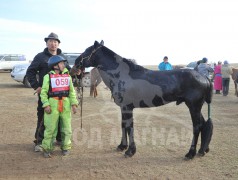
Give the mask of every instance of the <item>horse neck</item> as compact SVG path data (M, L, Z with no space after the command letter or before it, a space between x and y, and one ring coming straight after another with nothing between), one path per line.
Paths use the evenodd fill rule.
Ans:
M124 61L123 63L123 58L115 53L109 49L105 47L103 47L101 53L97 55L96 62L97 60L97 67L99 70L99 72L105 84L110 88L113 85L111 84L116 84L121 80L125 78L124 76L129 74L129 67Z
M97 55L95 60L97 67L102 68L107 70L116 68L117 64L116 60L115 62L115 57L117 54L112 51L104 46L101 47L103 48L101 48L99 53Z

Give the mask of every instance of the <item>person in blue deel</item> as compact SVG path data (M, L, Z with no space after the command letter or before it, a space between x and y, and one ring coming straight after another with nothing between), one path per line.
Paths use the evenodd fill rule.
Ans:
M172 65L168 62L168 58L166 55L163 60L164 61L160 63L158 67L158 69L162 71L163 70L172 70L173 69Z

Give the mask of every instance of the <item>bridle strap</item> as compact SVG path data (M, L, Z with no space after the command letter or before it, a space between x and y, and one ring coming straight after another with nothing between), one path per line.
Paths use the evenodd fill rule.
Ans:
M96 53L97 50L102 47L102 45L93 50L91 54L88 56L82 58L81 62L83 62L84 59L88 58L87 61L90 61L91 58L94 53Z

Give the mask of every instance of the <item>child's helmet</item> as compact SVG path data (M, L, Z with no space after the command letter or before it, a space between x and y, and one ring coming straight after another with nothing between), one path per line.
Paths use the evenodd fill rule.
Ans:
M48 61L48 66L51 70L53 67L54 66L58 64L58 63L62 61L66 62L67 60L61 56L57 55L53 55L55 56L50 57Z

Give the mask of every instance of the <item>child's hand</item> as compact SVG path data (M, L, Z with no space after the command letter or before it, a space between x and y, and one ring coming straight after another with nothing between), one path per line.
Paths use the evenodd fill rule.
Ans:
M52 113L51 112L51 107L50 106L46 106L44 109L44 111L48 114Z
M72 105L72 110L74 115L75 114L77 113L77 108L76 110L77 106L76 105Z

